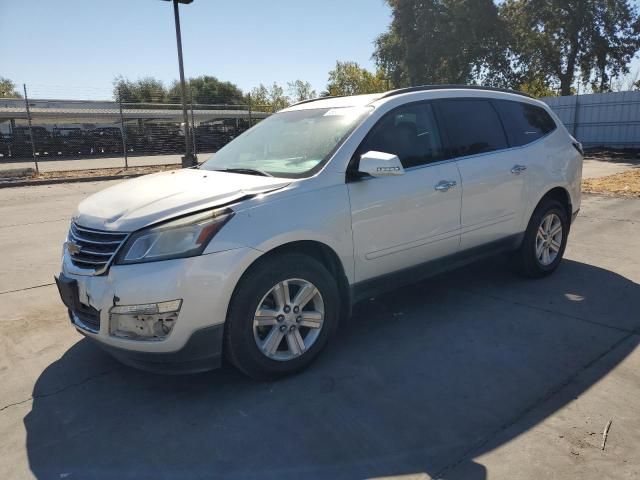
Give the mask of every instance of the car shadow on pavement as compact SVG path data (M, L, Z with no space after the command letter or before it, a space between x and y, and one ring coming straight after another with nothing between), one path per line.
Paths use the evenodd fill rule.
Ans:
M486 469L470 459L495 445L496 435L513 432L506 442L540 422L566 404L555 401L552 408L537 408L586 368L614 349L619 360L635 349L640 295L639 285L613 272L567 259L553 276L537 281L521 279L508 272L500 260L491 259L357 304L352 318L342 326L325 354L305 373L272 383L256 383L227 366L218 371L190 376L171 377L148 374L122 366L86 340L79 341L41 374L34 389L32 409L24 418L31 471L38 479L61 478L366 478L424 473L444 478L453 466L469 480L486 479Z

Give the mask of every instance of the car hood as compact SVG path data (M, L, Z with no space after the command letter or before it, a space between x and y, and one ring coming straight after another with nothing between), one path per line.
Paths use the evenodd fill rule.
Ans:
M80 203L73 220L80 225L90 228L128 232L180 215L227 204L242 198L283 188L291 182L287 179L192 169L183 169L148 175L120 183L92 195Z

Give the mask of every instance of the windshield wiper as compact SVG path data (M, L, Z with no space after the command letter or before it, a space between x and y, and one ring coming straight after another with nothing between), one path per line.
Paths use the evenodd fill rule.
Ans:
M227 168L225 169L213 170L216 171L232 173L237 173L251 175L265 176L269 177L273 177L273 175L261 170L246 168Z

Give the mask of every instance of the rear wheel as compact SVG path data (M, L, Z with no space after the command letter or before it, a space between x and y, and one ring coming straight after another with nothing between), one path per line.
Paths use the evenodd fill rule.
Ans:
M310 257L294 253L279 255L265 259L253 267L239 282L230 304L225 332L225 350L227 358L240 370L256 379L270 379L294 373L308 366L326 345L337 324L340 307L340 299L335 280L322 264Z
M536 278L548 275L554 271L562 260L569 232L569 225L568 214L561 203L552 199L545 199L538 205L531 218L522 243L520 247L513 255L513 260L517 270L527 277Z

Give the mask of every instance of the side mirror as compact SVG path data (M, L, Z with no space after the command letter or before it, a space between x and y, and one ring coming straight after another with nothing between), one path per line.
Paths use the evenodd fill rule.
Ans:
M396 176L404 174L404 169L398 156L391 154L375 151L369 151L361 156L358 171L362 173L368 174L374 177Z

